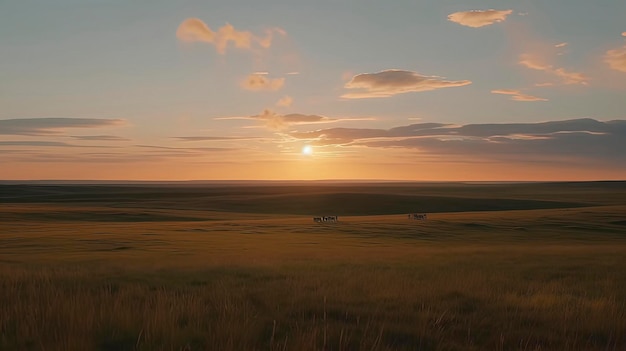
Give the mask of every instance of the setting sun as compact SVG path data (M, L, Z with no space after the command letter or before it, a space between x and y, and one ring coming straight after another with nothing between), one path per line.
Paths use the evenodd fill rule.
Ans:
M311 155L313 154L313 150L311 146L309 145L305 145L302 149L302 154L305 155Z

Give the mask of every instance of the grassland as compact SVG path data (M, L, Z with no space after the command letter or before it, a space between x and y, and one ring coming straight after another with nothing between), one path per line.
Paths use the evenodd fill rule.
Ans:
M621 182L593 183L497 184L410 184L250 186L50 186L0 185L0 350L626 350L626 184ZM337 224L314 224L311 215L339 214ZM429 212L428 222L407 220L407 212Z

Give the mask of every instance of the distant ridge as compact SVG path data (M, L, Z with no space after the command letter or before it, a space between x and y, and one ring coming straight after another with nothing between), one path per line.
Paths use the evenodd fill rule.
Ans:
M626 180L600 180L578 181L563 180L553 181L493 181L489 180L481 181L446 181L424 180L397 180L375 179L332 179L310 180L183 180L161 181L157 180L153 181L147 180L47 180L0 180L0 185L87 185L91 186L98 185L112 185L157 186L161 185L180 186L192 186L203 185L216 186L277 185L309 185L320 184L324 185L341 184L388 184L399 185L422 184L474 184L478 185L501 184L531 184L548 183L552 184L559 183L575 184L594 183L615 183L626 182Z

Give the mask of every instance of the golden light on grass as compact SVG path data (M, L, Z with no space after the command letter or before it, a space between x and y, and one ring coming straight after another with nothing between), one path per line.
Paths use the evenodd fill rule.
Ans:
M613 184L598 183L593 191L576 192L577 184L561 188L521 184L488 193L490 197L504 194L528 201L515 211L475 211L485 202L483 185L453 186L460 197L449 200L450 187L343 186L338 190L324 185L277 188L257 187L246 193L243 186L233 191L184 187L162 190L158 209L154 207L156 188L123 188L115 202L109 202L116 189L89 190L88 203L74 204L84 193L67 190L63 198L73 202L3 203L0 254L0 350L304 350L409 350L424 349L489 350L619 350L626 341L626 272L624 228L624 189ZM409 221L397 203L412 193L427 197L421 207L453 208L454 212L430 212L427 221ZM373 215L340 215L339 223L315 224L308 214L337 204L357 211L377 210ZM547 203L530 200L557 198L562 201L587 202L587 207L541 208ZM58 199L62 190L46 195L48 189L32 190L45 200ZM512 206L511 199L501 198L492 204Z

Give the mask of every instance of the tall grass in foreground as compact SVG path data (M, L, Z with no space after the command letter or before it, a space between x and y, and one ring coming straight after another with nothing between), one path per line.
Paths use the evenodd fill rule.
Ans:
M83 267L31 268L0 265L0 350L622 350L626 349L626 265L621 255L598 257L591 250L588 257L534 255L529 250L527 259L520 256L507 259L487 253L481 256L469 256L441 262L416 261L387 264L367 263L315 263L292 266L230 267L124 272L105 266L96 269Z

